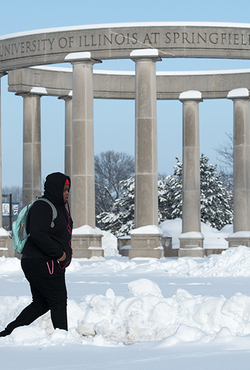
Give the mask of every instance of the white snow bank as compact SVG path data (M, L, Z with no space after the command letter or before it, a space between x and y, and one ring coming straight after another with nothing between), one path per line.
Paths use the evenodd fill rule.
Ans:
M0 275L7 273L11 273L12 272L18 271L21 269L20 260L17 258L7 258L3 256L1 257L0 258Z
M21 327L13 331L12 335L0 339L0 346L10 345L45 346L56 344L73 342L81 344L83 339L96 337L103 341L112 341L118 345L122 342L126 344L144 341L153 341L165 339L162 345L169 346L179 341L186 342L202 341L208 343L223 335L227 341L227 337L250 335L250 297L239 293L228 299L222 296L218 297L204 296L199 295L195 296L182 289L178 289L172 297L163 297L159 285L147 279L139 279L128 284L129 297L115 296L113 289L108 289L105 295L93 295L83 297L82 303L78 304L72 300L68 300L69 333L59 330L54 331L48 314L39 319L28 327ZM27 297L0 297L0 324L3 328L27 303Z
M233 225L227 225L219 231L216 229L202 222L201 223L201 233L204 238L204 249L216 249L218 248L225 249L228 247L228 243L225 239L233 232ZM164 236L169 236L169 233L172 237L172 248L179 248L179 238L182 232L182 221L179 217L173 220L169 220L165 221L158 226L162 231Z
M72 299L68 300L69 333L61 330L53 330L49 313L43 316L27 327L18 328L8 337L0 338L0 346L43 346L60 345L68 343L87 344L105 346L119 346L125 344L138 342L163 340L160 346L170 346L179 342L226 343L234 337L250 336L250 297L237 292L228 299L221 295L217 297L204 295L194 295L183 289L178 289L172 296L164 297L160 288L155 282L145 278L136 280L134 276L152 272L154 276L158 273L163 279L167 276L180 277L229 277L250 276L250 248L241 246L236 248L231 248L219 255L215 255L205 258L203 262L187 258L180 259L174 258L152 259L140 261L130 261L122 259L116 259L92 261L84 259L74 259L67 271L68 276L75 273L78 278L83 275L104 276L113 274L115 281L117 276L130 276L134 277L127 285L128 289L127 296L116 295L112 289L108 289L105 294L91 294L82 296L79 303ZM19 297L4 295L0 297L0 328L3 328L18 315L23 308L31 301L31 297L23 296ZM9 276L8 281L12 280L11 273L15 274L20 267L20 261L16 258L10 258L0 257L0 277Z
M102 241L102 247L104 250L104 257L108 257L121 256L118 251L117 246L117 239L114 235L109 232L105 231L102 231L103 236Z
M240 246L236 248L229 248L220 254L216 255L212 255L204 258L203 262L188 258L170 258L137 260L128 260L123 258L106 260L104 257L90 260L86 259L73 259L70 266L66 269L68 274L74 274L76 271L78 275L98 275L109 274L126 275L145 274L154 271L155 273L159 272L162 276L185 277L250 277L250 249L244 246ZM20 270L20 260L16 258L10 258L0 257L0 275L10 274Z

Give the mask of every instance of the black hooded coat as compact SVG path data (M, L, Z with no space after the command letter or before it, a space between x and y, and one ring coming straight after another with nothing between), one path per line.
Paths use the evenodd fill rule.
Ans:
M52 214L52 208L47 202L41 201L35 202L29 209L26 226L27 231L30 235L24 247L21 263L22 268L27 279L29 281L32 295L32 301L18 316L15 320L8 324L6 328L0 333L0 337L8 335L16 328L21 326L28 325L44 314L49 310L51 311L51 317L54 328L68 330L67 319L67 291L65 281L65 267L69 265L72 257L71 240L73 223L69 213L64 203L63 192L66 180L70 183L70 178L62 173L53 173L47 176L44 188L44 197L53 203L57 210L57 216L54 221L55 226L51 228ZM63 255L65 251L67 259L62 262L57 262Z
M43 197L46 198L54 204L57 210L57 216L54 221L54 228L51 227L52 215L52 208L47 202L39 201L35 202L31 207L28 213L26 229L29 236L22 253L26 256L46 259L46 261L54 260L56 261L61 258L64 251L66 254L66 260L60 263L60 267L63 268L67 267L71 261L72 255L71 241L72 235L72 229L73 223L69 211L66 209L63 198L63 191L66 179L70 182L70 177L58 172L47 176L44 188L44 193Z

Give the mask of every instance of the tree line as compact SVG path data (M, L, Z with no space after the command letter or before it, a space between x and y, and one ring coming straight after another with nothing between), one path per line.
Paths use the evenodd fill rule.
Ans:
M201 221L219 230L224 226L233 222L233 192L231 182L227 184L223 183L221 174L217 170L217 166L209 163L208 157L202 154L200 160L200 199ZM116 197L111 207L97 214L97 223L100 228L111 232L117 236L127 235L134 227L134 207L135 185L135 178L132 176L127 179L121 180L119 185L120 195ZM176 158L177 162L173 174L158 179L158 222L160 223L168 219L182 218L182 175L183 167L180 160Z
M96 225L102 229L109 231L118 236L127 235L134 226L134 211L135 179L134 174L135 162L133 157L123 152L106 151L95 156L95 197ZM217 165L210 164L208 157L202 154L200 160L200 190L201 212L201 221L206 223L219 230L225 225L233 222L233 188L232 163L233 161L232 136L227 134L228 140L226 143L216 150L225 165L225 167L218 172ZM182 162L176 157L176 164L172 175L159 175L158 182L158 219L159 223L169 219L182 218ZM19 210L22 206L22 191L21 187L14 186L12 187L2 187L3 194L12 194L12 198L13 202L19 202ZM3 201L9 201L4 198Z

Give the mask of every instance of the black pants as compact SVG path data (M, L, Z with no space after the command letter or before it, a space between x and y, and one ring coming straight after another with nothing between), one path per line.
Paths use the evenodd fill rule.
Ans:
M48 261L38 258L22 258L21 263L25 276L29 282L32 295L32 303L23 310L17 318L6 327L7 331L11 332L16 328L20 326L28 325L45 313L50 310L51 312L51 317L54 328L68 330L67 323L67 294L65 280L65 274L64 270L61 270L56 260L47 262Z

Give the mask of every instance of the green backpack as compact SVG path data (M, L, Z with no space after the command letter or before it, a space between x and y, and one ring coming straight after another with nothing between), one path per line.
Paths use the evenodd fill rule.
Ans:
M51 203L48 199L44 198L38 198L36 201L24 207L20 212L16 221L13 222L12 227L12 236L14 240L14 248L17 252L21 254L25 244L29 236L28 234L27 236L26 226L27 216L30 209L32 205L36 202L41 200L46 202L51 206L52 210L52 221L50 226L53 228L54 226L54 221L57 216L57 211L53 203Z

